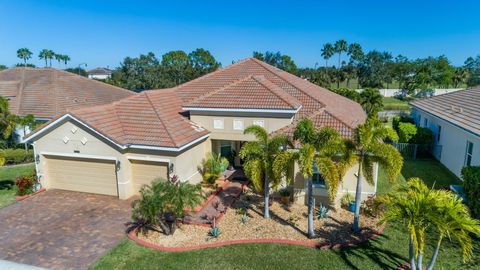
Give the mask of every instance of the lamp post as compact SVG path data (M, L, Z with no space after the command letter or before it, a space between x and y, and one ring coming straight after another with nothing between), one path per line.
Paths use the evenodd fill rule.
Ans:
M78 66L77 72L79 76L80 74L80 70L82 65L83 66L87 67L87 63L80 63Z

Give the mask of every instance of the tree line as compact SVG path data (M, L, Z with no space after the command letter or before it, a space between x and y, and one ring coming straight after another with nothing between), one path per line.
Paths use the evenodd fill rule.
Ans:
M64 54L59 54L49 49L42 49L39 53L38 55L39 59L44 60L45 62L45 67L52 67L52 61L54 58L57 62L58 60L59 66L62 62L66 67L67 64L71 59L68 55ZM26 66L35 67L35 65L26 62L31 59L33 54L28 48L21 48L17 50L17 57L23 61L23 64L17 64L17 66Z

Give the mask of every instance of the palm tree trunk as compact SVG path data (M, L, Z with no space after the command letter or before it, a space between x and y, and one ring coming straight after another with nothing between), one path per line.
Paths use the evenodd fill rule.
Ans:
M360 212L361 196L363 178L362 173L363 153L362 153L359 161L358 176L356 190L355 205L354 222L353 227L353 231L356 233L360 232L359 219Z
M268 176L265 176L264 187L264 218L270 218L269 209L269 185Z
M417 257L417 268L418 270L422 270L423 266L422 268L423 264L422 266L423 262L423 251L419 251L419 255Z
M414 254L413 237L414 236L410 235L409 246L409 254L410 266L411 270L416 270L415 258Z
M434 265L438 256L439 251L443 237L444 236L440 236L436 247L433 255L430 262L429 263L426 270L433 270Z
M24 58L24 65L26 68L27 63L26 65L26 58Z
M341 53L339 53L338 64L338 69L340 69L341 59Z
M49 59L45 58L45 67L48 67L48 60Z
M315 237L315 235L313 223L313 210L314 206L313 191L313 182L311 177L309 177L307 181L308 188L307 192L308 200L308 237L311 238Z

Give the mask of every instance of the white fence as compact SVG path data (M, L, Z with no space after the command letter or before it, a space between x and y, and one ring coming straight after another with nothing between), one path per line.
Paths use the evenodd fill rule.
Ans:
M394 97L400 95L401 95L402 89L379 89L380 94L385 97ZM464 90L464 88L452 88L450 89L432 89L433 91L433 96L449 93L454 92L461 90ZM362 89L357 89L358 92L362 92L364 90Z

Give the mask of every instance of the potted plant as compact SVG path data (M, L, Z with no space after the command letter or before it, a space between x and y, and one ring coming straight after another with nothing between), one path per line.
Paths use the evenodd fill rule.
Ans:
M290 202L290 198L291 194L290 190L287 188L282 188L282 190L281 188L279 192L281 199L282 203L287 204Z

